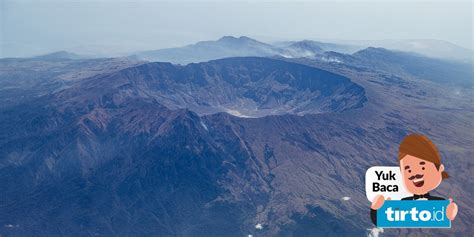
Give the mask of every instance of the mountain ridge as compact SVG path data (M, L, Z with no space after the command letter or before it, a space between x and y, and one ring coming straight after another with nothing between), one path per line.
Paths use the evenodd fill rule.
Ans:
M297 58L304 57L313 58L325 52L332 51L347 54L352 54L363 49L373 47L381 47L396 51L402 51L406 53L415 53L425 57L436 59L442 59L459 63L473 64L474 53L464 52L469 50L453 46L445 47L449 48L440 53L435 53L437 44L426 43L424 47L407 47L411 45L420 45L423 43L412 43L408 42L403 44L404 41L400 41L402 45L409 45L405 48L396 46L396 41L390 44L376 43L378 42L364 44L360 43L355 44L347 43L330 43L311 40L289 41L286 42L266 43L244 36L239 37L225 36L217 40L213 41L202 41L182 47L153 50L137 52L135 56L141 59L153 61L167 61L180 64L184 64L208 61L221 58L241 56L253 56L266 57L279 56L293 58ZM454 52L454 56L448 52Z
M89 77L80 76L59 87L51 82L64 82L66 74L93 70L97 61L66 60L68 66L57 67L61 62L49 62L49 67L34 68L38 71L27 78L28 72L15 73L18 69L31 67L31 62L22 60L2 64L2 83L7 80L16 90L1 90L3 101L17 100L22 95L41 90L38 94L0 108L0 188L5 195L0 195L0 233L10 236L41 235L121 235L200 236L311 236L317 233L325 236L364 235L372 226L369 215L369 203L364 192L364 174L369 167L377 165L396 165L397 146L404 136L414 132L426 134L436 143L445 158L442 163L454 177L442 183L435 195L443 196L454 195L460 207L473 206L473 194L470 161L473 139L469 125L472 121L472 88L423 80L399 69L388 71L383 62L372 64L371 58L332 53L326 56L341 57L340 62L314 59L233 58L183 66L166 63L124 63L120 61L101 61L109 70L100 70ZM183 105L191 105L201 96L200 105L207 106L215 99L254 98L251 94L273 95L291 88L295 93L280 93L291 98L297 98L313 87L316 94L320 88L329 88L327 101L356 98L364 106L337 112L272 114L256 118L239 117L225 111L198 114L194 108L171 108L158 99L184 101ZM386 236L406 236L424 234L448 236L472 232L472 210L461 208L451 230L385 229ZM46 81L44 85L23 90L28 81ZM358 94L342 93L352 86ZM216 88L199 94L199 88ZM168 97L184 91L181 98ZM57 72L51 75L50 68L56 68ZM270 103L272 109L281 104Z
M92 78L85 80L82 84L92 91L112 85L117 83L116 89L127 94L155 100L171 108L188 108L200 114L206 114L219 112L230 112L240 116L259 117L274 114L294 113L299 114L311 113L340 112L349 109L361 107L365 101L363 89L346 78L321 70L297 64L274 59L251 57L243 58L230 58L183 66L178 66L167 63L147 63L136 67L125 69L98 79ZM102 104L114 99L110 97L106 100L102 99ZM87 98L95 98L94 94ZM72 98L70 94L65 97Z

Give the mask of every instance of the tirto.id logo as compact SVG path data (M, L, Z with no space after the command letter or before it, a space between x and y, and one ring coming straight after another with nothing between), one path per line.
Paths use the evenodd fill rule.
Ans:
M446 207L450 202L446 200L434 201L391 201L387 200L382 207L377 213L378 222L376 226L388 228L392 227L419 228L449 228L451 224L449 220L446 216Z
M436 210L436 208L431 212L427 210L419 211L418 211L416 207L413 207L410 211L404 210L393 210L391 206L385 210L386 217L388 221L405 221L407 217L411 218L411 221L444 221L445 215L444 216L445 211L445 207L441 207L441 210Z

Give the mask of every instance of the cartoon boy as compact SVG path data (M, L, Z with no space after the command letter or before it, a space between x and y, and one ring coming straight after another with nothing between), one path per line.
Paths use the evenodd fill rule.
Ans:
M405 188L411 193L415 195L401 199L403 200L445 200L445 198L431 196L429 192L433 190L439 186L442 180L448 178L448 174L444 171L444 167L441 163L441 157L434 143L425 136L418 134L412 134L405 137L401 143L399 149L398 158ZM375 225L377 224L376 215L377 209L383 206L385 199L382 195L377 195L374 199L371 206L371 217L372 221ZM446 210L446 215L451 221L455 219L458 209L457 204L453 202L452 198L449 198L450 202Z

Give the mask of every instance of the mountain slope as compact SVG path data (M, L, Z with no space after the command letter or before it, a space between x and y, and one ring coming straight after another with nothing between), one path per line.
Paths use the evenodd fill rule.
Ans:
M176 83L200 85L228 83L235 87L246 85L251 92L249 81L265 79L274 83L281 81L296 89L302 86L310 90L323 88L328 96L341 97L339 88L330 94L332 86L349 84L359 90L363 99L363 90L344 77L300 65L270 59L246 58L237 58L184 67L158 63L139 66L102 76L97 76L77 81L67 88L3 109L0 118L1 123L0 150L0 186L4 194L0 200L2 214L0 220L2 233L14 235L29 235L33 233L41 235L114 235L120 233L131 235L190 236L242 236L252 230L254 223L249 216L256 216L259 208L269 202L272 176L261 165L229 115L217 114L211 118L202 118L187 110L171 110L158 103L159 97L150 96L151 91L159 94ZM196 66L213 68L227 74L209 81L195 76ZM315 75L286 81L288 77L271 77L276 67L285 74ZM11 223L21 223L18 229L7 227ZM168 77L170 71L178 74ZM47 218L47 223L37 220ZM23 215L26 210L30 215Z
M186 236L312 236L316 234L327 236L361 236L372 226L369 216L369 203L364 194L364 174L368 167L379 165L396 165L397 146L404 135L413 132L426 134L433 139L443 153L443 161L452 178L443 183L435 195L454 196L460 207L458 217L450 230L391 229L383 233L390 236L408 236L424 234L446 236L462 236L473 231L473 212L468 207L474 205L471 197L474 193L470 158L473 153L471 88L448 84L441 84L388 73L383 70L362 68L339 62L311 61L317 68L278 60L254 58L233 58L185 66L157 63L145 64L71 81L66 88L51 88L46 93L0 109L0 206L0 234L8 236L40 235L45 236L133 235ZM283 85L294 93L281 93L292 101L308 91L327 93L327 100L364 101L362 106L340 110L300 115L291 112L256 118L242 118L223 113L206 113L190 108L168 108L162 101L173 101L171 95L178 95L191 105L199 98L210 105L218 100L247 97L263 102L242 92L260 91L270 94ZM279 108L279 103L269 103L270 108ZM199 88L207 88L204 94Z
M111 58L89 59L71 59L68 53L61 52L59 55L55 53L33 58L12 58L0 59L0 108L16 105L23 102L48 94L59 89L68 87L74 82L97 75L109 73L144 63L143 61L127 58Z
M7 149L2 136L1 186L3 194L0 201L2 212L10 215L1 214L2 233L20 235L53 235L57 234L72 235L142 235L159 234L163 236L190 235L205 236L201 232L215 236L221 236L231 229L237 237L243 235L235 222L243 217L241 211L247 211L243 205L233 210L231 205L217 199L226 193L225 187L226 177L234 177L232 182L260 184L258 177L252 178L241 174L245 169L235 169L245 164L248 156L238 144L225 146L233 149L231 153L225 152L201 124L199 117L186 111L170 111L158 105L138 101L121 103L117 109L96 108L90 111L77 112L75 119L68 120L67 112L54 116L61 121L45 124L37 123L38 117L31 120L22 118L21 123L26 126L33 123L42 139L34 141L30 138L26 144L22 138L9 138L10 144L24 144L22 151ZM22 223L19 230L4 228L8 223ZM41 217L47 217L47 222L38 221ZM26 210L30 215L21 215ZM265 195L260 190L257 195ZM227 219L220 221L223 217L224 213ZM227 137L228 141L237 138ZM252 195L247 190L245 195ZM19 129L15 126L9 129Z

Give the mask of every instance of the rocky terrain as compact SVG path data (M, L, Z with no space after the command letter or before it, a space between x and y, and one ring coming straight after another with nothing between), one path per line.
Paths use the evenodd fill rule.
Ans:
M339 112L355 108L361 107L366 100L363 88L342 76L312 67L272 59L247 57L249 58L231 58L183 66L178 66L167 63L151 63L126 69L100 77L96 77L84 80L79 86L72 91L61 92L60 96L70 100L76 91L96 91L91 97L97 96L110 89L110 99L121 100L120 96L113 94L117 92L138 98L150 98L171 109L187 108L202 115L220 112L228 112L235 115L245 117L261 117L269 115L286 114L300 114L334 112Z
M406 61L413 55L373 48L353 54L325 53L338 59L328 60L322 57L306 58L267 58L247 57L223 59L183 66L166 63L149 63L109 59L0 59L0 93L3 104L0 108L0 230L1 236L95 236L248 236L364 236L373 228L369 216L369 201L365 198L364 177L367 168L378 165L395 165L398 144L405 135L412 132L420 132L432 138L442 152L446 168L452 177L442 184L436 195L456 197L460 210L450 230L386 229L383 236L417 236L423 234L435 234L443 236L466 236L473 231L473 183L472 179L473 107L472 71L456 63L458 73L454 80L442 80L420 71L431 59L420 57L407 68ZM437 61L439 73L451 74L453 69L443 61Z

